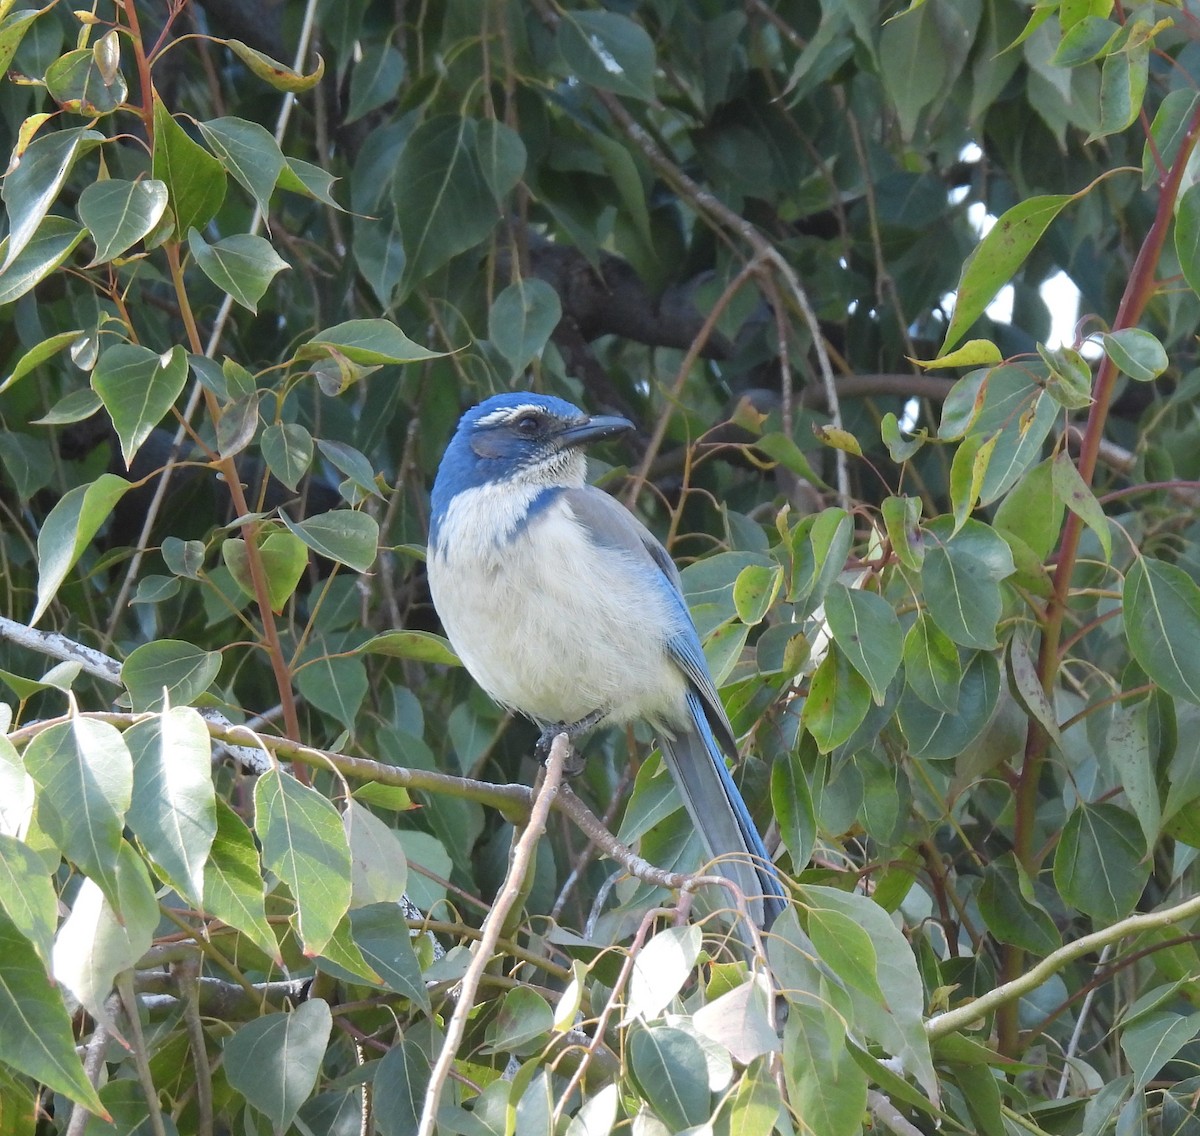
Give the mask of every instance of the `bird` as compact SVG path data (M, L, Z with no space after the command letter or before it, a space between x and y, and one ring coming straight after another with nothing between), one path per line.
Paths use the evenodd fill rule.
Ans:
M634 430L626 417L588 414L562 398L525 391L496 394L464 412L439 464L432 489L427 571L432 600L450 643L471 676L496 702L531 719L541 730L539 748L544 755L556 733L566 732L572 741L594 728L644 721L656 732L664 760L686 809L718 871L741 889L756 925L765 930L784 909L788 895L724 760L738 758L736 739L704 657L698 633L684 600L679 572L668 552L639 519L609 494L587 483L585 446Z

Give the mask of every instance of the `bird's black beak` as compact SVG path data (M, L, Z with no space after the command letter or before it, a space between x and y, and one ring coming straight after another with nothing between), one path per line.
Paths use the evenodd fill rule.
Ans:
M633 423L623 417L615 416L592 416L579 423L564 428L558 435L556 441L561 448L571 448L583 446L593 442L613 437L634 429Z

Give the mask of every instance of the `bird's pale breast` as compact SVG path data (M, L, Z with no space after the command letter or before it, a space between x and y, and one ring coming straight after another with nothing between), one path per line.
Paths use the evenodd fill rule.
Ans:
M483 487L459 493L448 509L428 564L431 589L450 641L476 681L498 701L543 722L574 722L601 708L617 723L641 717L668 726L678 720L683 699L684 678L667 653L666 644L680 617L649 568L629 554L597 549L566 504L558 499L523 522L531 497L514 501L511 493Z

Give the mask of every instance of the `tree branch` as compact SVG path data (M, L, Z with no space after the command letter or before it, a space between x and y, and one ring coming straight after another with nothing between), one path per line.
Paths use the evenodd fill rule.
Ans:
M1073 941L1047 956L1024 974L991 990L968 1004L930 1018L926 1024L926 1034L931 1041L969 1027L1000 1007L1015 1003L1019 997L1035 989L1068 964L1123 938L1172 925L1192 917L1200 917L1200 896L1195 896L1181 904L1154 912L1136 914L1103 929Z
M446 1030L444 1043L433 1068L416 1136L433 1136L442 1091L462 1040L484 970L492 959L503 927L520 893L539 839L544 831L548 813L561 784L564 764L571 747L567 736L561 733L554 740L536 793L528 822L511 850L509 870L482 927L482 937L475 945L472 960L461 982L458 1000Z

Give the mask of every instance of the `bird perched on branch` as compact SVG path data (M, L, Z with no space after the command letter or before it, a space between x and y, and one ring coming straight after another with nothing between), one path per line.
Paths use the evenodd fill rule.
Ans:
M586 483L585 445L633 429L624 417L590 416L560 398L524 392L495 395L465 413L442 459L433 488L428 573L433 600L452 645L472 676L496 701L531 718L542 729L542 749L561 731L574 738L596 726L644 720L657 731L665 760L693 822L718 870L746 894L754 921L766 928L782 909L786 893L721 754L736 758L736 743L682 595L679 574L667 552L642 523L608 494Z

